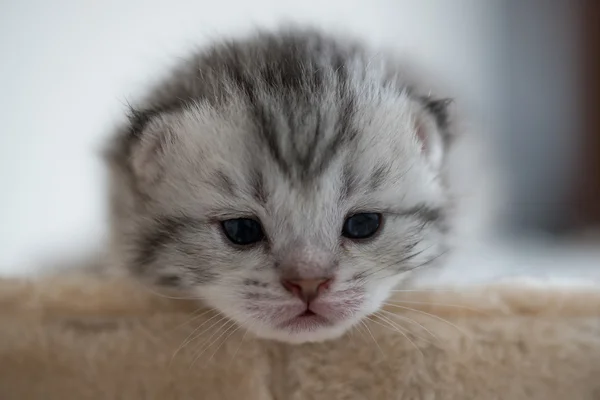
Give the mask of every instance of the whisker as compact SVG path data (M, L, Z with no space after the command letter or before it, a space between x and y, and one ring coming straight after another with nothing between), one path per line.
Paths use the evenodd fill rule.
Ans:
M439 342L443 342L439 339L439 337L434 334L427 328L423 325L416 321L410 318L393 313L386 310L380 310L377 312L382 312L401 319L410 323L415 324L428 333L435 339Z
M365 333L361 328L363 328L362 324L360 325L355 325L356 330L358 331L363 339L364 340L368 340L368 339Z
M199 346L201 350L197 354L192 361L190 365L190 369L191 369L200 356L213 344L216 342L210 340L218 334L217 341L230 326L234 326L235 322L228 319L221 324L220 324L216 330ZM221 331L226 327L229 327L225 331ZM219 332L222 332L220 335ZM221 321L224 319L220 320Z
M365 327L370 336L376 345L380 352L383 357L386 358L385 354L376 340L374 336L369 328L365 322L361 320L361 324Z
M424 311L420 310L413 309L408 307L400 306L400 305L384 303L385 304L389 306L399 308L418 313L429 316L430 317L436 319L449 325L453 327L458 331L465 336L466 336L472 340L473 338L462 329L457 326L454 324L440 317L433 314L428 313Z
M434 256L432 257L426 261L406 271L407 272L409 272L414 271L423 267L428 266L437 260L445 255L449 252L449 250L445 250Z
M433 257L420 264L417 265L411 268L401 271L401 273L406 273L413 272L424 267L430 266L433 262L443 256L449 252L449 250L445 250ZM394 271L392 273L378 278L379 279L387 279L393 276L398 275L398 272ZM387 268L391 267L391 265L388 265L376 272L379 272Z
M180 351L186 346L190 343L195 340L214 326L221 321L227 317L218 312L216 314L204 322L192 331L179 347L174 353L172 357L172 361L178 353ZM205 325L218 316L223 317L198 334L194 334Z
M440 303L430 302L415 301L409 300L397 300L395 299L391 301L389 300L386 302L395 304L399 303L408 304L415 304L435 306L453 308L457 308L471 311L479 313L486 315L490 315L490 314L482 310L476 308L465 306L453 304Z
M373 275L391 267L391 266L401 264L411 260L412 259L429 250L437 244L432 244L426 248L415 253L410 254L398 261L396 261L392 264L387 264L382 267L375 270L361 277L363 281L367 278ZM405 272L411 271L421 266L426 263L424 263ZM426 262L431 262L441 255L434 257ZM412 246L413 248L416 246Z
M222 331L216 338L206 345L202 347L202 350L197 354L192 363L192 365L212 346L219 341L221 337L226 334L229 330L235 327L234 332L239 328L235 321L229 320L220 327L217 331L218 332ZM216 352L224 342L224 340L217 348L211 357L208 361L210 361ZM215 335L211 335L211 339L212 337ZM226 340L229 336L224 339Z
M138 281L142 287L151 293L157 296L168 299L177 300L203 300L204 298L196 296L192 297L176 297L167 295L159 292L154 289L148 285L141 281Z
M179 324L170 330L171 332L176 330L180 328L185 325L187 325L203 316L212 311L216 312L213 308L206 309L202 307L190 314L191 318L185 322ZM193 316L195 314L203 310L205 311L203 312L198 315Z
M380 317L377 313L372 316L377 317L388 323L392 328L397 328L395 329L391 329L399 333L407 339L411 344L421 355L424 359L424 355L422 351L409 337L398 325L394 324L390 321L387 319L383 319L381 315ZM369 320L380 325L388 328L389 330L389 327L372 319L369 317L366 318L369 319Z
M229 365L230 366L233 361L238 353L243 343L245 338L249 332L249 330L250 329L246 328L245 332L241 339L239 344L230 360ZM253 326L253 324L250 325Z
M237 326L232 332L227 335L224 339L217 347L215 351L214 351L209 359L210 362L218 351L229 338L242 327L240 324L235 323L235 320L233 326ZM226 333L231 328L227 328L227 330L223 333Z
M465 291L465 290L461 288L451 289L442 289L432 288L426 289L428 288L424 288L422 289L396 289L389 291L392 292L401 292L399 293L406 292L427 293L438 293L436 292L445 293L447 292L452 293L470 293L469 291ZM475 291L472 292L475 293Z
M373 314L378 316L378 317L387 321L395 326L402 327L403 331L408 333L421 340L431 345L436 345L433 343L429 340L419 335L418 335L405 326L400 324L401 323L396 323L389 318L380 313L380 312L385 310L381 310ZM403 320L408 322L412 322L413 321L408 318L400 318ZM433 337L435 338L434 334Z
M138 281L139 285L152 294L160 297L173 300L196 301L208 300L208 297L197 295L192 295L184 297L178 297L167 295L158 291L142 281ZM229 296L225 296L221 295L220 298L231 298L235 299L235 297Z
M348 336L352 338L354 338L355 330L355 326L351 326L349 330L348 331Z
M408 328L398 322L399 323L396 323L389 318L382 314L380 312L384 310L380 310L376 312L372 314L372 315L377 317L385 321L389 324L399 329L420 339L429 344L433 344L428 340L423 337L418 335L413 332Z

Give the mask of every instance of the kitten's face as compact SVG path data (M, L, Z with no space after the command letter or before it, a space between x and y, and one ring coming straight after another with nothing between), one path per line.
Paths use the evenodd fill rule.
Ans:
M188 291L259 336L291 342L317 341L340 336L367 315L376 311L401 281L444 253L444 219L446 198L440 176L440 139L434 115L398 87L383 85L379 71L367 72L359 68L346 74L344 83L332 67L325 71L318 87L309 85L269 87L268 80L255 71L242 80L224 84L226 96L217 103L200 98L181 107L147 115L143 127L127 145L126 156L116 161L116 206L115 230L125 262L141 276Z

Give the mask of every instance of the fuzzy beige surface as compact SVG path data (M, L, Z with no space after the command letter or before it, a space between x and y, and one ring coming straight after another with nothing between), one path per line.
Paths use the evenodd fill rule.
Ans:
M563 289L521 285L502 285L459 290L398 293L388 314L371 318L375 320L336 341L294 346L255 339L212 312L200 311L197 304L184 300L169 299L124 278L97 278L72 275L28 281L0 280L0 399L11 399L546 399L600 399L600 291L592 289ZM198 335L187 346L181 344ZM403 327L400 332L389 323Z

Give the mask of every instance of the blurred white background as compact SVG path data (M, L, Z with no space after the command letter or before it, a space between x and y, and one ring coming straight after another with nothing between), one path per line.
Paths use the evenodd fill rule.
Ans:
M575 123L565 104L570 104L569 71L549 69L540 74L535 62L548 64L548 57L560 58L570 51L568 44L557 44L545 50L546 60L527 59L528 49L549 36L544 27L557 12L566 15L553 0L554 13L534 21L516 20L510 15L525 15L529 6L484 0L374 0L366 1L332 0L285 1L281 0L213 0L130 0L87 2L71 0L15 0L0 2L0 117L2 129L0 140L0 274L23 274L62 254L79 254L101 245L105 231L105 185L99 151L114 124L123 117L124 103L188 49L222 35L240 33L256 27L275 27L286 21L307 23L357 35L378 46L393 47L438 74L465 107L478 118L497 145L509 172L526 166L526 173L512 174L517 199L527 198L535 206L524 214L512 213L506 220L519 221L558 214L550 200L543 206L534 196L556 199L569 164L570 149L577 145L566 138L564 127ZM549 80L562 91L560 104L534 95L528 102L531 112L523 112L522 102L510 100L512 88L520 88L522 96L531 98L537 89L547 87ZM526 119L541 110L552 117L539 126ZM507 57L528 64L513 75ZM546 182L539 177L548 174L547 166L554 166L554 181ZM530 41L521 42L518 33L529 34ZM569 31L568 17L561 32ZM521 131L525 127L530 135L524 138ZM539 142L544 141L544 151L540 153ZM532 191L531 182L540 184ZM526 25L531 32L520 32Z

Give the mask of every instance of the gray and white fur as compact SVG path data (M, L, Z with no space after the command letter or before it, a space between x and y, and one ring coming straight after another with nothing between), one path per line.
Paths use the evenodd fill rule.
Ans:
M311 30L286 30L218 43L189 57L143 99L131 107L129 122L115 135L106 154L111 170L112 251L119 264L144 281L176 288L196 297L261 337L291 342L317 341L340 336L366 316L378 310L392 291L449 251L454 200L446 175L446 155L454 137L447 100L431 96L428 88L417 87L397 61L357 43ZM328 320L327 324L286 329L285 322L302 312L306 305L283 288L279 280L290 275L306 278L325 276L333 278L327 291L315 301L314 310ZM223 233L220 221L242 217L255 218L261 225L267 238L257 245L241 248L230 243ZM340 235L346 216L359 212L380 212L384 219L379 233L366 241L352 241Z

